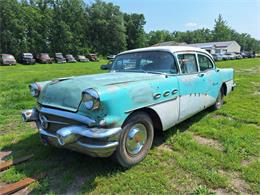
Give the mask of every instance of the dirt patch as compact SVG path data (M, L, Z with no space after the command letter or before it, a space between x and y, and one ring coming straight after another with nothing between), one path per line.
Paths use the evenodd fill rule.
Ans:
M214 114L212 117L216 119L224 119L224 118L229 120L231 120L229 121L236 120L231 117L231 116L219 114Z
M243 69L241 70L245 72L256 73L260 71L260 68L256 67L252 67L254 68Z
M260 124L258 122L250 121L249 121L245 119L239 118L234 117L223 113L221 113L216 115L221 116L229 120L232 120L245 123L246 124L255 125L256 127L260 127Z
M77 176L74 181L71 185L71 187L67 190L68 191L64 194L69 195L77 194L80 189L80 188L84 183L86 178L82 176Z
M231 193L229 192L225 189L220 188L213 190L217 195L226 195Z
M251 157L248 159L242 160L241 163L242 166L247 166L253 162L255 161L259 161L260 163L260 158L258 157Z
M222 119L223 117L223 116L216 114L212 115L212 118L217 119Z
M192 136L195 141L202 145L205 145L215 148L215 149L223 151L224 148L223 147L217 140L206 138L196 135L194 135Z
M31 128L36 129L37 127L35 122L30 122L29 124Z
M229 179L230 184L230 188L233 189L231 190L237 193L249 194L249 192L248 192L250 188L250 187L244 180L240 178L240 173L238 172L232 171L234 172L223 171L225 170L219 170L220 174L221 174L225 176Z
M5 185L7 184L3 183L0 182L0 188L4 186Z
M0 135L5 135L6 134L11 132L7 130L1 130L0 128Z
M162 144L156 148L160 149L159 150L163 151L172 152L172 147L170 145L164 144Z

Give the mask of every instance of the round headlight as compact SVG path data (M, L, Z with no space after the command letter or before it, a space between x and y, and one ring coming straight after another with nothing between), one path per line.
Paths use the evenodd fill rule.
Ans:
M38 97L40 93L40 87L35 83L33 83L29 85L30 92L33 97Z
M100 101L99 96L96 90L95 90L91 88L87 89L82 92L82 101L87 109L92 110L98 109L100 105Z

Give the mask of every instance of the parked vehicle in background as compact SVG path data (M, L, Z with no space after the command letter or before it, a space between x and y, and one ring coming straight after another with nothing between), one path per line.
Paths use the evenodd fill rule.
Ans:
M45 64L50 63L52 63L52 59L50 57L48 53L41 53L37 55L36 58L37 62Z
M22 64L35 64L36 61L33 56L32 53L22 53L21 55L21 59L20 60Z
M102 65L99 67L103 70L110 70L112 68L112 64L116 56L117 55L110 55L108 56L107 57L108 61L109 60L107 64Z
M77 62L73 56L74 55L68 54L65 56L67 62L72 63L73 63Z
M229 56L225 54L221 54L223 60L230 60L230 56Z
M55 53L55 61L58 63L66 63L66 59L64 57L62 53Z
M35 122L39 131L40 137L43 143L73 150L94 156L103 157L113 156L123 167L131 167L144 159L152 146L154 134L159 131L164 131L209 107L220 110L224 101L224 96L228 95L234 88L234 70L230 68L217 68L210 54L203 49L179 46L161 46L138 49L124 52L117 55L113 62L111 73L62 78L48 81L33 83L29 85L31 95L37 99L35 108L23 111L21 116L25 122Z
M236 57L236 59L242 59L242 55L240 53L236 52L234 53Z
M248 58L249 56L248 57L248 52L242 52L241 54L243 58Z
M89 59L87 58L83 55L77 55L77 61L82 62L89 62Z
M217 61L223 60L223 58L222 54L216 53L217 54L212 54L214 60Z
M245 51L241 53L242 57L245 58L255 58L255 52L251 52Z
M98 61L98 59L97 54L91 53L93 54L88 54L88 56L87 56L90 61Z
M236 59L236 55L233 53L226 53L224 54L229 57L227 58L230 60L235 60Z
M9 54L0 54L0 65L16 65L17 61L16 63L16 60L13 55Z

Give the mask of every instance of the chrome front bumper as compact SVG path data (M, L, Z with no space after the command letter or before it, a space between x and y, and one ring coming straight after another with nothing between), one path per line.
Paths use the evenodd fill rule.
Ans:
M40 121L38 112L35 108L30 110L26 110L22 112L22 118L24 122L36 122L37 127L38 127L41 139L45 144L50 144L57 147L61 148L65 148L86 154L93 156L102 157L107 157L112 155L116 148L118 144L119 135L121 131L121 127L105 129L101 128L88 128L85 124L79 125L69 125L59 129L55 132L51 132L43 128ZM61 115L63 111L59 111L59 115ZM67 112L64 112L65 115ZM50 114L54 114L53 112Z

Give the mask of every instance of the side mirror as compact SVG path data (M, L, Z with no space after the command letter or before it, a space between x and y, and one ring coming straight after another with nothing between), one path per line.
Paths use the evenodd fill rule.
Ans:
M100 68L102 70L110 70L111 68L111 64L107 64L105 65L101 65Z

